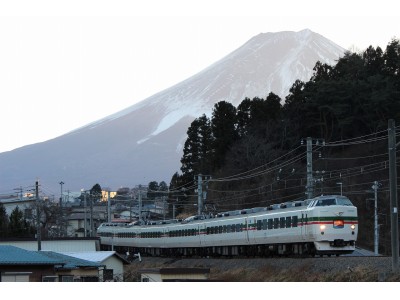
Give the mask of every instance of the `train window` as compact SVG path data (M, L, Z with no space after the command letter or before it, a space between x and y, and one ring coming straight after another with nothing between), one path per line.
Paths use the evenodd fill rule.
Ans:
M230 233L231 231L231 225L227 225L227 233Z
M298 216L293 216L292 219L292 227L298 227Z
M231 227L231 232L236 232L236 228L235 224L232 224Z
M227 227L225 224L223 227L223 233L227 233Z
M210 234L210 227L207 227L206 229L206 233L207 235Z
M285 228L285 217L281 217L280 220L280 228Z
M274 218L274 229L279 229L279 218Z
M268 229L273 229L273 219L268 219Z
M240 232L241 230L241 224L236 224L236 232Z
M223 233L222 232L222 226L219 226L218 231L219 234Z
M257 230L262 230L262 220L257 220Z
M286 217L286 228L290 228L291 226L291 217Z
M322 199L318 200L316 204L314 205L317 206L325 206L336 205L336 199L332 198L333 199Z
M267 219L263 219L262 222L262 228L263 230L267 230L268 226L268 224Z

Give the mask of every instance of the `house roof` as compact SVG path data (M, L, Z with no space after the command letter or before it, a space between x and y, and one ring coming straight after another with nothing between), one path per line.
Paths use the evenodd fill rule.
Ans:
M92 251L88 252L63 252L63 254L90 261L100 263L102 263L107 259L112 256L114 256L123 261L124 264L129 264L129 262L114 251Z
M64 265L64 262L62 260L55 258L51 258L45 255L40 252L32 251L25 250L17 247L6 245L0 245L0 265Z
M40 253L52 259L57 259L62 261L66 264L61 268L64 269L75 269L83 267L88 268L98 268L104 266L100 264L95 262L86 260L63 254L51 251L44 251Z

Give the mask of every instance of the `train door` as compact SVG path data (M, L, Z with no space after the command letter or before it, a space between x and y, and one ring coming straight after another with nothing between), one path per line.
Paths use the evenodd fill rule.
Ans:
M309 240L313 235L312 216L312 212L307 210L302 212L302 225L303 223L302 230L302 239L305 240Z
M204 224L199 224L198 228L199 240L199 244L202 246L206 246L207 232L206 224L202 223Z
M308 229L308 215L307 211L302 211L301 214L301 223L300 221L301 227L301 235L303 240L305 240L307 239Z

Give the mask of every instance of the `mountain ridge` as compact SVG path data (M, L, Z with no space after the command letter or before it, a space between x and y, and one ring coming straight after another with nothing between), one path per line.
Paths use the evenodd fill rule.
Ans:
M36 178L43 180L52 189L56 189L60 180L64 181L69 189L91 188L95 183L114 188L139 184L145 184L153 180L169 182L172 175L179 170L181 153L188 126L194 119L204 113L210 115L215 103L222 100L230 102L236 106L246 97L266 97L269 92L274 92L283 99L296 79L306 81L311 77L315 63L319 60L332 65L344 53L344 49L318 34L307 29L297 32L289 31L274 33L261 33L251 38L243 45L194 75L127 108L64 134L48 141L22 147L8 152L0 153L0 190L33 183Z

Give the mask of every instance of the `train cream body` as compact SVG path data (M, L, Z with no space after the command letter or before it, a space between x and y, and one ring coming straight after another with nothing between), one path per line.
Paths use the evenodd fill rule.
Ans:
M102 248L115 249L123 251L147 253L153 255L257 255L264 256L274 254L318 254L337 255L354 252L358 231L357 208L353 206L348 198L343 196L321 196L310 200L293 202L262 208L244 210L220 214L216 217L199 220L194 217L185 221L166 224L144 225L140 226L131 224L126 225L116 224L102 224L97 231L101 241Z

